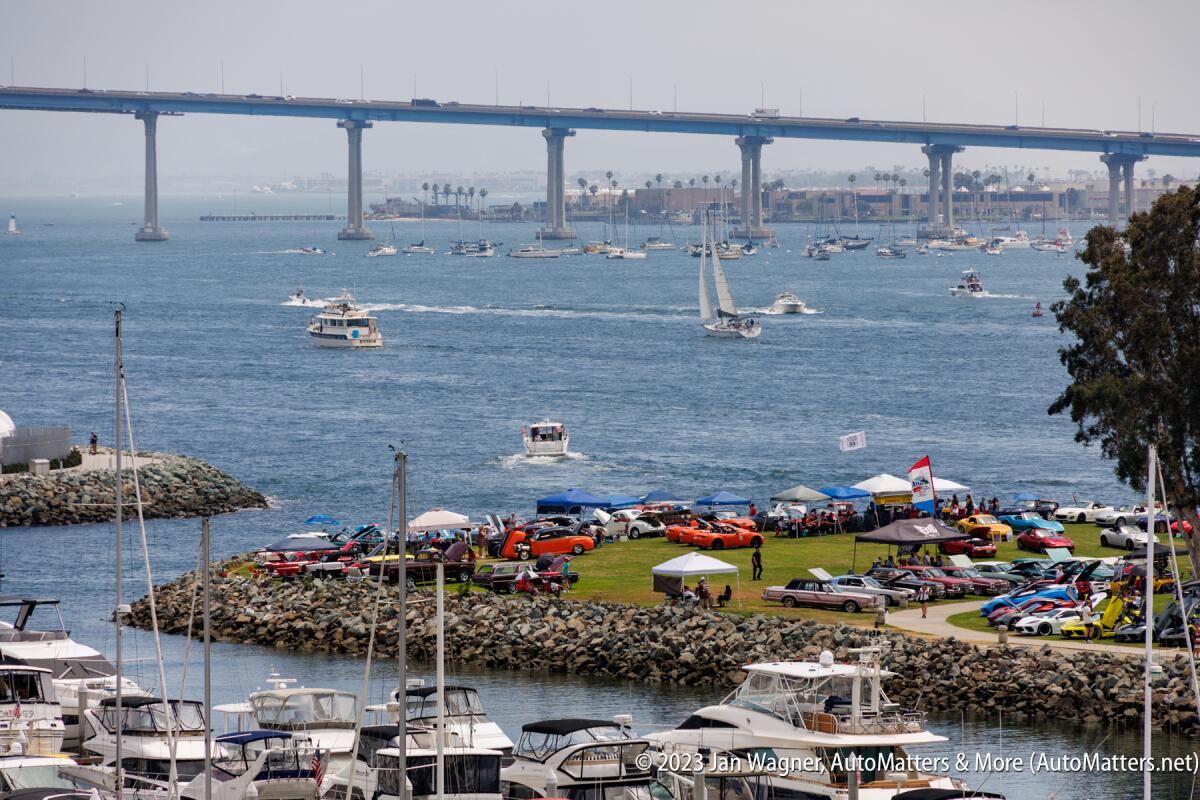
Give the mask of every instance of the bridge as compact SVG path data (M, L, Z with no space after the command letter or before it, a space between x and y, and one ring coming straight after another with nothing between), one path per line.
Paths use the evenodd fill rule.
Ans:
M772 233L763 223L761 149L778 138L897 143L920 146L929 163L929 225L952 227L952 157L968 146L1096 152L1109 170L1108 220L1114 226L1133 209L1134 167L1149 156L1200 157L1200 136L1171 133L874 120L789 117L764 109L748 115L645 110L486 105L416 99L409 101L361 100L276 96L21 87L0 87L0 109L126 114L143 122L145 137L145 220L135 237L140 241L162 241L168 238L158 219L156 159L158 117L188 114L214 114L331 119L348 133L349 171L346 226L338 234L339 239L371 239L373 233L364 225L362 194L362 135L377 122L402 122L530 127L540 129L547 146L547 217L543 238L575 238L565 219L565 141L579 130L600 130L732 136L741 153L741 236L764 239Z

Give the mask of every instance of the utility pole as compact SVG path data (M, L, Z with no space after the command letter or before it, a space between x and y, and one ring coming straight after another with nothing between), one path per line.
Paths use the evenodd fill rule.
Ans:
M500 105L499 100L499 75L498 68L494 68L495 97L495 105L498 106Z
M365 100L365 85L364 68L362 64L360 64L360 100Z
M225 95L225 78L224 63L221 59L220 66L220 84L221 94Z

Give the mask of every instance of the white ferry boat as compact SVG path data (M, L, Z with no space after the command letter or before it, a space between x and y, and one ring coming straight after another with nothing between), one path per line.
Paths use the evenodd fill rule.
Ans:
M564 456L568 453L569 441L569 435L562 423L552 421L547 418L538 423L532 424L526 428L522 427L522 435L526 456Z
M773 798L857 798L861 800L891 800L910 796L951 797L964 790L963 782L949 776L930 773L917 767L907 751L909 747L946 742L946 738L926 730L922 712L904 710L888 700L881 687L882 679L893 675L878 665L879 647L851 649L859 658L857 663L837 664L829 650L822 653L818 662L772 662L747 665L745 681L719 704L698 709L674 730L649 734L646 739L665 752L723 751L744 759L759 753L778 760L779 770L772 779ZM859 770L845 769L849 756L872 757L858 764Z
M358 309L350 295L344 294L325 305L321 312L312 318L308 326L308 332L316 346L326 347L374 348L382 346L382 337L377 327L376 318Z

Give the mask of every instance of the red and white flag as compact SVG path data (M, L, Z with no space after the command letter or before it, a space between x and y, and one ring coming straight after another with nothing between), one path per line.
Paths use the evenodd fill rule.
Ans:
M909 468L908 476L912 487L912 500L915 507L933 516L935 511L935 498L930 460L928 456L924 457Z
M311 767L318 792L323 784L324 770L323 756L319 748L314 751Z

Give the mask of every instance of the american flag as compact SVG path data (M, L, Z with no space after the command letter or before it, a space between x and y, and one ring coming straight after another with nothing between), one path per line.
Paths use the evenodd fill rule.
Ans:
M323 782L324 772L323 756L319 748L314 751L311 766L317 789L319 790Z

